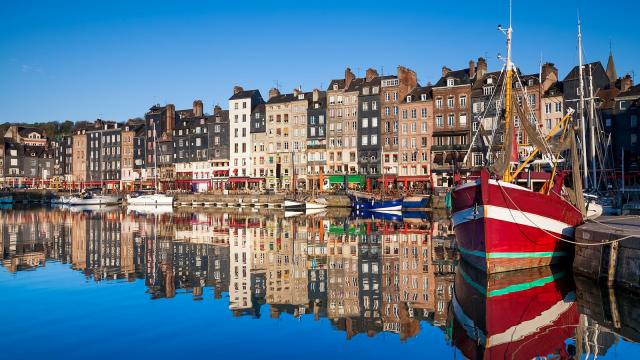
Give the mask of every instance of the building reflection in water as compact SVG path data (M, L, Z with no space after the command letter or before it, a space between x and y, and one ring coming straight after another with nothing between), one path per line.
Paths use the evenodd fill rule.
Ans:
M211 292L216 300L228 296L228 309L236 316L260 317L266 303L271 319L287 314L296 318L308 314L315 320L326 318L349 339L359 334L374 336L381 332L396 332L402 341L417 336L425 323L441 328L444 338L467 358L529 358L540 355L564 358L596 351L602 354L619 339L615 333L604 331L592 334L605 320L584 316L592 309L578 304L573 276L566 271L544 268L487 276L459 262L449 220L427 219L423 216L387 219L373 217L357 218L346 212L332 211L332 215L284 217L282 213L263 210L212 210L200 213L182 211L161 215L142 215L120 211L98 212L40 210L9 210L0 213L2 264L10 273L46 266L46 261L59 261L95 280L144 281L151 299L172 298L180 294L190 294L194 300L201 300ZM579 295L596 287L582 286Z

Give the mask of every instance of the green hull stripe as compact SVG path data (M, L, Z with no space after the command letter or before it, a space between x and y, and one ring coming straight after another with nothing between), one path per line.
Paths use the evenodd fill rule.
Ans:
M540 286L543 286L556 280L564 276L566 274L563 272L558 272L546 277L534 280L529 282L507 286L506 288L493 290L489 292L489 297L505 295L510 293L528 290L529 289Z
M547 257L566 256L568 255L565 251L551 252L496 252L486 253L481 251L473 250L468 250L462 247L458 247L460 252L464 254L474 255L475 256L492 259L501 258L536 258Z
M516 292L524 291L539 286L543 286L560 278L564 276L566 272L558 272L546 277L523 283L511 285L501 289L497 289L490 291L487 296L486 290L483 286L474 281L470 276L459 267L459 270L465 281L482 294L488 297L493 297L505 295Z

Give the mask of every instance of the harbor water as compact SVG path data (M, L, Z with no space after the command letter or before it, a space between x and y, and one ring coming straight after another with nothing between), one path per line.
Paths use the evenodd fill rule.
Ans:
M337 209L315 214L293 214L271 209L167 209L129 211L117 207L89 209L11 208L0 210L0 306L3 310L0 343L3 358L100 359L218 357L306 358L393 359L426 358L523 359L616 359L640 357L640 318L636 309L640 296L620 289L603 288L572 273L570 264L556 268L539 268L487 276L460 260L450 222L446 217L423 213L394 214L358 213Z

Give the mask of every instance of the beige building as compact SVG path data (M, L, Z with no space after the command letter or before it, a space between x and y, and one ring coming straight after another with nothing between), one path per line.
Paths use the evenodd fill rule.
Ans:
M84 129L80 130L77 130L73 137L72 154L73 152L72 171L72 177L74 182L83 182L87 181L87 137L86 133Z
M327 136L328 140L327 149L327 162L328 174L356 174L358 169L357 158L357 143L358 99L359 90L357 90L358 84L362 83L365 79L358 79L349 68L346 68L344 79L340 79L332 80L327 91Z
M294 99L294 94L280 94L278 89L273 88L269 92L269 99L266 104L266 137L265 141L267 164L267 175L266 184L267 188L288 189L292 189L291 183L293 178L293 137L292 116L292 107L291 103Z

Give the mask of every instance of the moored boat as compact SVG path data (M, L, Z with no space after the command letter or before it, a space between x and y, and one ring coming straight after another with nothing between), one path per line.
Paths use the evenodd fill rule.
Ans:
M83 193L78 196L72 197L68 200L67 204L75 206L84 205L114 205L119 203L121 199L117 196L97 194L88 192L89 193Z
M324 209L328 207L328 203L326 199L322 198L312 198L314 199L307 200L305 203L305 207L307 210Z
M561 178L549 194L536 192L514 184L490 178L489 172L484 169L479 180L456 187L452 193L453 209L452 220L459 250L464 259L473 265L490 273L548 265L570 260L573 245L560 239L573 240L575 227L582 223L582 212L561 196L562 184Z
M147 194L135 193L127 195L127 205L146 206L173 206L174 198L175 197L159 193Z
M9 195L7 196L1 196L0 199L0 204L12 204L13 202L13 196Z
M403 210L408 210L412 211L417 210L425 210L430 208L431 195L412 195L408 196L404 196L402 206Z
M401 211L403 198L401 197L377 195L369 193L354 191L350 191L348 195L352 203L352 207L356 210L381 211Z

